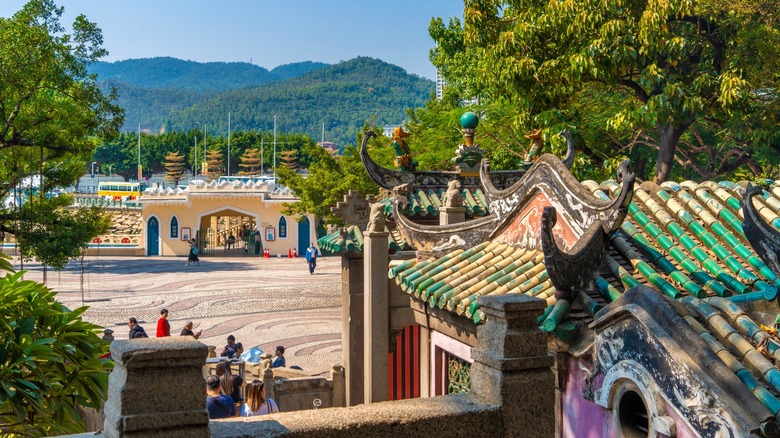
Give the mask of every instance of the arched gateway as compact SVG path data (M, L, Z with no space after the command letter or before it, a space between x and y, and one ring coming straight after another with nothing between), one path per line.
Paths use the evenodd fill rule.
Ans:
M195 238L203 257L263 257L263 250L255 251L256 247L269 250L271 256L286 255L297 245L305 250L311 240L311 218L304 218L304 224L288 229L286 238L280 235L279 224L298 217L289 217L284 221L280 221L284 204L298 201L287 187L278 187L272 179L251 178L247 177L236 180L220 180L208 182L198 180L190 182L186 189L153 187L145 191L141 198L145 228L146 255L186 256L190 250L189 240ZM160 234L160 223L169 224L175 216L178 225L177 236L173 232Z

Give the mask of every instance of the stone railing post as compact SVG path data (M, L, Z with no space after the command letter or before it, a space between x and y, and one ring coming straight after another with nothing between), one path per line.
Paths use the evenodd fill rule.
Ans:
M109 329L104 329L104 333L102 337L102 339L110 344L114 341L113 330Z
M105 405L105 419L104 428L106 437L209 437L208 416L206 405L205 383L202 372L207 354L207 347L192 337L178 337L119 340L112 342L110 350L116 365L109 377L108 399Z
M263 373L262 379L263 381L267 399L275 398L274 389L275 380L272 368L267 368Z
M345 372L344 367L338 364L332 366L331 374L332 386L332 407L346 407L346 391Z
M472 350L471 387L472 393L490 403L502 406L502 414L505 436L553 437L555 433L555 384L552 370L553 358L548 351L547 334L536 327L536 320L546 306L545 301L521 294L513 294L479 298L479 303L486 316L486 323L477 327L477 346Z
M440 221L440 225L448 225L460 223L465 222L466 207L451 207L445 206L440 208L440 212L439 217Z
M388 400L388 371L387 356L389 351L390 335L388 274L389 255L388 232L384 230L384 220L379 224L371 224L364 234L364 380L364 403L372 403ZM372 204L372 213L375 208L376 204Z
M216 351L216 346L210 345L208 345L208 358L213 358L217 356Z
M362 404L364 396L364 322L363 318L364 310L364 270L362 254L358 256L347 253L342 256L342 355L345 366L346 404L350 406Z

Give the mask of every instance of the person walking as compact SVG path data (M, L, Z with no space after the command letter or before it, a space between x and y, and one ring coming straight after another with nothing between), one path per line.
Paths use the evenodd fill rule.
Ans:
M170 337L170 324L167 319L168 317L168 310L163 308L160 312L160 317L158 321L156 333L156 337L160 338L161 337Z
M130 328L129 335L129 339L148 338L148 336L143 328L139 325L137 320L134 316L128 319L128 325Z
M260 255L261 245L261 235L259 230L254 231L254 255Z
M189 251L187 264L188 266L192 263L195 263L199 265L199 259L198 257L199 249L197 245L196 241L193 237L190 242L190 251Z
M306 251L306 259L308 263L310 273L312 276L316 267L316 262L318 255L318 251L314 244L315 243L311 243L309 248Z

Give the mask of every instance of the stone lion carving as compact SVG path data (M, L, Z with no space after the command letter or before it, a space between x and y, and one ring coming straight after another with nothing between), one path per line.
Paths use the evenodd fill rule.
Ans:
M392 198L397 201L400 210L404 210L409 204L409 199L408 197L411 192L411 186L408 182L397 186L393 187L392 192Z
M383 232L385 228L384 206L379 203L371 204L371 210L368 222L367 232Z
M448 187L445 193L444 200L444 207L463 207L463 199L461 189L461 185L460 181L456 180L452 180L448 182Z

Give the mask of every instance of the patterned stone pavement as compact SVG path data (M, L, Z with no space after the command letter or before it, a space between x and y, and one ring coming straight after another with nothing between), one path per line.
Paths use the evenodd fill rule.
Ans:
M134 315L150 336L154 336L160 308L168 308L172 334L177 335L187 320L193 320L196 331L203 330L201 340L208 345L215 345L219 354L228 335L232 334L248 348L256 345L272 354L277 344L285 346L288 366L297 365L313 374L328 371L333 364L342 364L341 344L340 260L336 257L320 258L314 275L309 275L305 259L237 257L202 258L200 265L187 266L184 258L158 257L89 257L83 263L71 262L62 272L47 271L47 285L58 292L58 299L71 308L89 305L83 318L103 327L113 329L116 339L126 339L128 335L127 319ZM43 280L41 265L25 263L24 269L28 271L24 279ZM20 269L19 260L14 260L14 268Z

